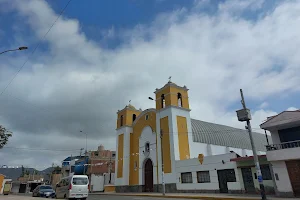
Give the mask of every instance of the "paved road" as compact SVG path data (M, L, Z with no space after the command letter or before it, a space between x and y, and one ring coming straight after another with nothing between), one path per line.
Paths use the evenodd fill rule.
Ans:
M125 200L167 200L166 198L154 197L156 198L150 197L140 197L134 196L136 197L126 196L118 196L100 195L90 195L88 198L88 200ZM4 195L6 196L0 195L0 200L45 200L45 198L32 197L27 195L28 196L16 195ZM179 200L184 200L182 199L176 199Z

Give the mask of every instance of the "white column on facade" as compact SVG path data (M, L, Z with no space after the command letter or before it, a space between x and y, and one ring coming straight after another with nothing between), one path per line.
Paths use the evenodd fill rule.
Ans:
M207 156L212 156L212 149L211 144L207 144Z
M130 158L130 132L132 132L132 128L126 127L126 130L124 134L124 145L123 157L124 155L123 162L123 185L129 185L129 176Z

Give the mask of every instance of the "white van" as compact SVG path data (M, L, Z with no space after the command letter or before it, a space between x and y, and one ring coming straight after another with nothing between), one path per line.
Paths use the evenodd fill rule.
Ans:
M56 188L56 198L59 199L59 198L66 199L80 199L84 200L87 199L89 190L89 183L88 176L86 175L75 175L71 176L63 178L57 183Z

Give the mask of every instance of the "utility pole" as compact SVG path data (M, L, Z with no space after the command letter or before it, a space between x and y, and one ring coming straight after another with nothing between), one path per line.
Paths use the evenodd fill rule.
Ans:
M165 189L164 174L164 167L163 152L163 130L161 128L160 119L161 119L160 115L160 111L158 111L159 119L160 134L161 148L161 154L162 170L162 193L164 197L165 195ZM155 100L151 97L148 97L148 99L153 101ZM171 77L169 77L170 82L171 81Z
M110 155L109 168L109 184L111 184L111 172L112 168L111 170L112 166L112 160L111 162L112 158L112 151L110 151Z
M82 155L82 152L84 148L81 148L80 151L80 159Z
M160 131L161 145L161 153L162 167L162 184L163 196L165 196L165 189L164 174L164 167L163 152L163 132L161 128Z
M246 108L246 104L244 98L243 92L241 88L240 90L241 98L241 102L243 106L243 109L241 110L235 111L237 112L237 116L239 121L246 121L247 123L247 127L246 127L249 133L250 140L252 148L255 165L257 174L257 178L259 183L261 196L262 200L266 200L265 189L263 183L263 179L260 167L259 160L257 154L256 149L253 138L251 124L250 122L251 118L250 110Z
M85 147L85 152L84 165L83 163L84 167L84 175L86 175L86 171L85 173L86 168L87 167L85 167L87 163L86 164L87 156L87 135L86 131L85 133L82 131L80 131L80 132L85 134L86 138L85 139L85 143L86 149Z
M54 163L52 163L52 166L50 176L50 185L52 185L52 181L53 182L52 180L54 171Z

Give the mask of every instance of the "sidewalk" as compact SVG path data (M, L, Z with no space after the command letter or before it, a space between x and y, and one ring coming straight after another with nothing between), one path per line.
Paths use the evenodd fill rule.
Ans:
M136 196L153 197L168 198L172 198L177 199L175 198L188 199L192 199L221 200L261 200L260 196L254 195L245 195L225 194L207 194L203 193L199 194L183 193L168 193L164 196L160 193L91 193L88 195L104 195L125 196ZM280 198L272 196L267 196L267 200L300 200L300 198Z

